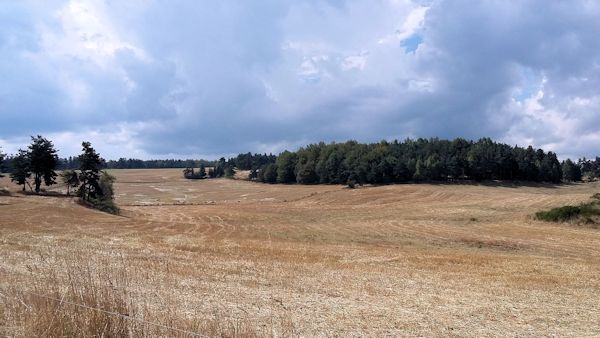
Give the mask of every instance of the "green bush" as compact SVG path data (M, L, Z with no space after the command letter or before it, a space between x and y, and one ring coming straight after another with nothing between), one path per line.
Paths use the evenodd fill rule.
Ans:
M92 207L101 211L110 213L114 214L118 214L119 213L119 209L112 199L100 198L102 199L90 199L89 203Z
M548 211L542 211L536 213L536 218L539 220L554 222L563 222L571 220L577 218L581 215L581 208L576 206L564 206L562 207L554 208Z
M553 222L565 222L580 219L584 219L588 222L594 222L589 218L596 215L600 215L600 210L594 207L596 203L592 202L593 203L582 204L578 206L566 206L554 208L548 211L543 211L535 213L536 219L544 221Z

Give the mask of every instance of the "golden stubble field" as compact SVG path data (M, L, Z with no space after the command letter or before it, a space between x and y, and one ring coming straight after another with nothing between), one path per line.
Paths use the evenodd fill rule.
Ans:
M530 215L541 209L585 201L600 188L597 183L554 186L450 185L413 184L372 187L269 185L226 179L191 181L182 178L180 169L164 170L116 170L116 201L123 210L120 217L81 207L72 198L28 196L17 193L18 189L4 177L0 183L14 191L10 196L0 196L0 336L94 335L104 331L107 335L192 336L191 331L209 335L244 336L553 336L600 337L600 229L566 224L561 225L538 222Z

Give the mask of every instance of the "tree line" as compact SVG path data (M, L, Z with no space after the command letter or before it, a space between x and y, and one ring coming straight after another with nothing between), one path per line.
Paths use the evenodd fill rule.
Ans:
M89 142L82 142L82 154L77 157L78 170L63 170L60 175L62 181L67 188L67 195L70 195L71 188L78 188L77 193L82 202L102 210L115 213L119 210L114 203L114 194L113 185L115 178L108 173L100 169L104 161ZM48 187L57 184L57 172L60 161L52 141L39 135L31 138L31 143L27 149L19 149L16 155L10 156L11 164L10 177L12 182L21 186L23 192L28 188L38 194L42 191L42 184ZM4 154L0 158L4 159Z
M241 154L237 155L237 157L228 159L228 163L232 166L242 170L249 170L256 169L271 163L275 163L277 156L270 154L253 154L249 152Z
M204 163L200 164L198 171L195 171L195 167L190 166L184 169L183 172L184 177L188 179L198 179L226 177L234 177L234 166L231 161L232 160L228 161L223 157L216 161L215 161L213 166L207 168Z
M223 157L216 161L212 162L201 160L200 165L192 165L186 166L183 172L185 178L192 179L217 178L222 177L234 177L235 169L242 170L249 170L261 167L271 163L275 163L277 156L270 154L261 154L248 152L240 154L235 157L227 159L227 160ZM196 172L195 168L199 168Z
M575 162L569 159L559 162L555 153L529 147L525 148L495 142L488 138L472 141L459 138L452 140L444 140L436 138L426 139L420 138L364 144L354 141L327 144L323 142L309 145L293 152L285 151L278 155L243 153L227 160L221 157L218 161L195 160L148 160L124 159L105 161L100 158L99 168L131 169L136 168L184 168L184 178L203 178L232 177L235 169L251 171L248 179L266 183L335 184L379 184L428 181L481 180L508 180L558 183L600 178L600 156L593 160L584 158ZM0 152L0 171L3 158L9 173L22 166L31 154L21 149L17 155L7 156ZM38 159L49 162L55 161L58 169L81 169L81 156L61 160L54 155ZM36 172L32 181L39 187L39 183L54 180L53 173Z
M276 156L264 157L260 155L241 154L235 159L242 159L243 166L237 168L250 170L249 178L260 182L271 183L330 184L380 184L427 181L482 180L505 180L543 182L580 181L583 175L590 177L600 177L600 157L593 161L583 159L576 163L570 160L560 162L554 152L547 152L530 146L526 148L494 142L489 138L483 138L477 141L471 141L460 138L449 140L420 138L364 144L354 141L327 144L323 143L311 144L296 151L285 151Z
M173 168L182 168L199 167L203 165L206 167L215 166L216 161L185 159L186 160L178 159L156 159L146 160L130 158L120 158L117 160L107 160L109 161L102 160L101 166L105 169L150 169ZM71 156L67 158L59 159L58 167L60 170L67 169L77 169L80 165L78 156L73 157Z

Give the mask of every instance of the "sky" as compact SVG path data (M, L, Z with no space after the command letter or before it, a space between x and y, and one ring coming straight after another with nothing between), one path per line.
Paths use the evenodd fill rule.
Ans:
M280 0L242 1L174 0L36 1L0 0L0 146L6 154L28 145L31 135L43 135L53 141L61 157L80 154L82 141L89 141L104 158L216 158L244 152L279 152L311 143L355 140L362 142L422 137L477 139L484 136L513 145L540 147L557 153L561 159L600 156L600 1L495 0L477 1L397 0Z

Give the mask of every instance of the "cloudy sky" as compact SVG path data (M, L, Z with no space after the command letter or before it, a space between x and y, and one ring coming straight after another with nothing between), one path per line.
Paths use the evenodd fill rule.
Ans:
M53 140L63 157L79 153L81 140L89 140L105 158L217 157L242 152L276 152L313 142L356 140L366 142L408 137L477 138L485 136L512 144L531 145L558 152L562 158L600 155L600 1L472 1L376 0L354 1L330 0L193 1L111 0L32 1L0 0L0 145L8 154L29 143L29 135L41 134Z

